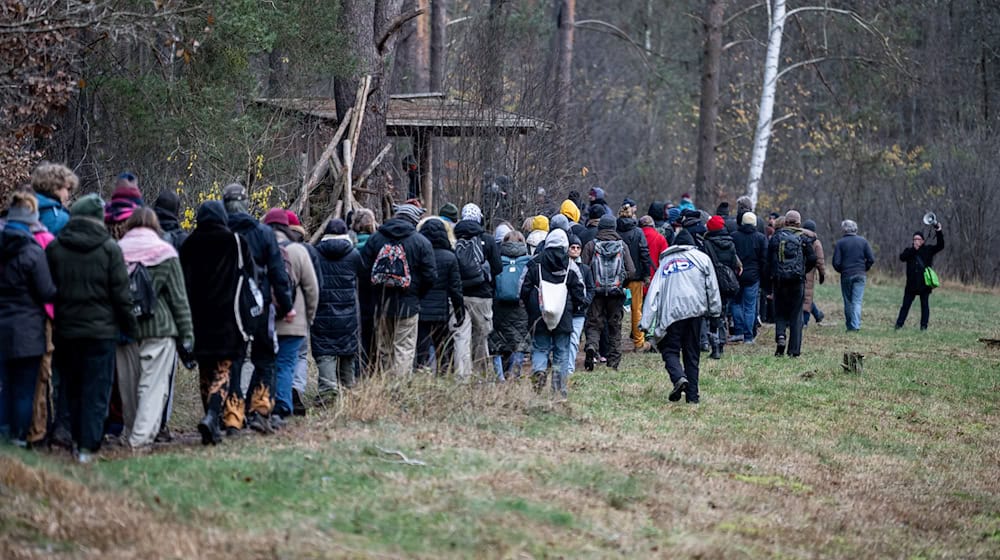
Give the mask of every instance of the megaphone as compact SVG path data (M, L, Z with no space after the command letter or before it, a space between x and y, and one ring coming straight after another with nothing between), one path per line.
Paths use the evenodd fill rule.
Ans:
M934 212L927 212L922 219L923 224L929 226L935 226L939 223Z

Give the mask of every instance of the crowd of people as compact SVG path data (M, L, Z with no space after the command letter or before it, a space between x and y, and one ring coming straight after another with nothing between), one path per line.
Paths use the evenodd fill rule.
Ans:
M697 403L700 354L721 360L727 343L755 344L762 319L775 322L775 355L800 356L803 326L824 323L812 289L827 277L823 249L814 224L795 211L758 218L748 197L738 198L734 214L724 201L713 214L697 209L686 193L678 205L657 201L640 217L636 202L626 197L614 212L601 188L590 189L586 200L574 191L553 213L528 217L519 227L502 220L489 231L477 204L444 204L435 215L411 198L381 225L366 208L326 223L319 241L312 245L298 217L287 209L271 208L259 222L250 212L247 190L238 183L224 187L221 199L200 204L192 232L180 228L178 194L165 190L148 206L134 174L118 176L109 202L89 193L69 203L79 180L66 166L43 162L12 197L3 217L0 241L0 435L22 446L48 444L70 448L81 463L89 461L109 436L137 449L168 439L177 363L198 371L204 416L196 426L205 445L251 430L265 434L284 428L289 417L304 414L309 354L318 368L317 406L329 405L370 374L401 376L421 369L463 380L514 381L525 375L539 392L549 384L556 398L564 399L582 347L584 369L619 369L622 359L622 322L628 308L631 351L660 353L674 386L668 400ZM876 259L853 221L844 220L832 263L840 274L847 331L860 330L865 275ZM927 245L920 233L900 257L907 265L907 285L896 328L901 328L914 298L922 300L921 329L928 326L930 285L923 280L944 240L938 225L936 245Z

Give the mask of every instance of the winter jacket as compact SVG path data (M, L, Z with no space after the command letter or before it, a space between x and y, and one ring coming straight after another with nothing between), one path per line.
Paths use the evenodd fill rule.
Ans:
M627 245L635 267L635 272L627 277L625 281L644 281L649 278L652 262L648 245L645 236L634 218L617 218L617 230Z
M181 228L177 215L167 209L156 206L154 210L158 218L163 234L163 239L169 243L178 251L190 234Z
M237 234L229 230L225 211L221 201L211 201L203 204L198 211L198 224L181 248L180 257L194 329L195 343L194 353L201 359L240 359L244 356L246 343L236 321L235 302L237 283L240 278ZM245 271L252 273L253 267L250 244L242 237L239 242Z
M304 337L308 334L315 317L319 296L319 289L316 272L313 263L305 246L299 243L294 243L281 231L276 230L275 235L279 245L283 247L288 256L291 273L290 278L294 277L298 283L294 286L293 303L296 314L290 322L280 319L276 320L275 331L278 336L299 336Z
M578 259L575 261L571 262L571 266L575 265L581 277L585 290L584 306L576 309L574 312L574 317L586 317L589 308L595 294L595 286L592 271L590 267L583 264L582 259Z
M136 228L127 232L119 242L123 257L130 272L140 263L146 267L153 284L153 290L156 295L156 304L152 316L137 319L137 339L176 337L182 343L193 347L194 333L190 309L181 265L178 254L170 244L160 238L155 231L145 228Z
M68 222L70 218L70 212L57 200L41 193L36 193L36 198L38 202L39 220L52 235L58 235Z
M778 256L780 241L779 237L776 233L771 239L768 246L768 255L767 260L766 273L762 279L762 286L765 292L773 291L778 280L775 276L778 268ZM802 254L804 261L804 273L802 277L799 281L805 283L805 277L816 266L816 256L811 242L807 239L803 237L802 232L807 231L796 227L785 226L784 230L788 230L798 235L802 245ZM791 280L786 280L782 282L790 282Z
M660 266L652 279L644 302L642 316L639 327L657 339L662 338L671 324L684 319L703 316L718 317L722 315L722 302L713 265L709 256L691 246L676 245L668 248L661 258Z
M710 232L705 236L705 252L709 254L710 258L714 255L713 263L723 265L731 268L738 277L742 270L742 264L737 254L736 248L732 238L726 230L722 230ZM717 263L714 260L718 259Z
M356 236L356 243L355 247L359 252L363 249L366 244L368 240L372 235L368 233L358 233Z
M582 250L581 255L581 259L586 266L590 267L596 252L596 242L601 241L608 241L623 240L617 231L609 229L598 230L596 238L585 245ZM625 269L625 275L626 279L634 277L636 273L635 267L627 242L623 248L623 257Z
M669 245L664 237L653 227L646 226L641 229L646 239L649 250L651 264L650 271L650 279L659 265L659 260L660 254L667 249Z
M50 271L58 291L55 301L54 337L65 339L85 339L118 340L120 335L135 339L137 328L136 320L132 313L128 273L119 246L111 237L103 223L90 217L80 216L72 218L46 250Z
M491 354L498 354L504 352L530 351L530 336L527 310L521 301L500 301L495 299L493 303L493 330L490 335L489 346ZM501 256L514 259L528 254L526 242L503 242L500 247ZM527 273L527 267L524 272Z
M359 349L360 325L360 311L358 292L359 279L367 279L369 273L361 265L361 256L347 236L328 236L323 237L316 248L320 257L319 274L322 279L316 315L310 331L310 341L313 357L354 355Z
M260 223L248 214L240 212L228 215L228 228L233 232L242 235L249 245L253 260L259 272L260 287L266 304L274 302L277 308L276 316L282 318L292 309L292 298L289 279L284 267L282 256L274 233L271 228Z
M803 235L807 240L811 238L811 242L816 258L816 264L814 269L806 275L805 293L803 303L803 312L811 312L814 295L815 284L818 278L825 280L826 273L823 246L816 233L808 230L804 230Z
M766 266L767 252L767 240L764 235L756 230L755 226L749 225L741 225L731 237L735 246L737 255L743 266L743 271L739 278L741 287L751 286L760 282L764 270Z
M654 228L659 228L663 226L666 221L667 216L666 213L666 206L665 202L653 201L648 208L648 214L654 219Z
M933 267L933 257L945 247L945 241L943 231L936 232L937 241L935 245L923 244L919 250L913 249L912 245L904 250L900 255L900 260L906 263L906 277L905 292L913 294L931 293L932 289L925 284L924 275L924 267Z
M361 253L366 281L371 282L371 270L378 254L384 246L393 243L402 244L411 276L411 285L407 288L385 288L372 286L370 293L375 306L378 310L377 315L393 317L412 317L420 312L420 299L426 295L433 286L436 279L436 269L433 248L424 236L418 234L414 225L402 218L392 218L384 223L367 241Z
M529 250L529 254L535 255L538 247L538 246L543 244L548 233L547 230L532 230L528 235L526 239L526 244Z
M845 234L835 245L833 261L833 267L844 278L849 278L855 276L864 276L874 263L875 258L868 242L862 237L856 234Z
M521 299L527 310L530 330L543 329L548 333L571 334L573 330L572 319L587 307L585 287L577 268L570 266L568 256L563 248L552 248L544 251L539 264L528 266L521 289ZM540 279L553 283L561 283L565 281L567 285L567 296L563 313L556 328L550 330L542 319L539 304Z
M9 225L0 234L0 361L40 356L46 353L45 321L47 317L45 305L55 300L56 288L51 276L45 252L26 228Z
M579 235L581 242L582 246L584 246L591 241L596 237L598 231L598 227L599 219L592 219L587 221L584 233L583 235Z
M439 220L430 220L422 226L420 233L430 242L433 250L437 275L432 287L420 301L420 322L445 322L450 319L449 302L454 309L464 309L462 280L457 259L447 234L446 226Z
M483 255L490 268L490 278L472 286L463 285L463 297L493 298L495 279L501 269L500 253L495 240L483 228L478 222L470 220L463 220L454 226L454 235L458 240L478 238L482 244Z

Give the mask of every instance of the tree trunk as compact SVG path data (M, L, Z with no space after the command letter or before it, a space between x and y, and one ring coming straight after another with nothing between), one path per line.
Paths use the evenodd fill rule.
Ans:
M558 25L556 104L555 111L557 131L557 159L555 168L560 175L566 170L568 163L568 141L569 111L572 89L572 70L574 43L575 13L576 0L555 0L557 8L557 27Z
M439 92L443 90L445 71L445 47L447 39L447 0L431 0L431 14L429 87L431 91Z
M380 51L378 44L394 21L401 14L402 0L343 0L338 24L346 37L351 56L356 62L352 76L335 79L335 94L338 116L342 120L347 109L360 102L356 98L359 80L369 73L372 77L372 84L366 105L352 169L361 170L367 168L387 142L385 126L389 98L390 68L385 61L393 56L396 48L397 35L393 34L385 40ZM387 178L394 175L392 162L385 158L368 180L369 189L379 193L379 197L391 187Z
M699 121L698 155L695 182L695 202L703 207L716 202L720 195L717 185L715 151L717 143L718 100L721 64L723 15L725 6L724 0L708 0L705 11L704 26L705 38L702 62L701 91Z
M747 188L747 194L751 199L754 207L756 207L766 156L769 141L772 131L772 123L782 37L785 20L785 0L773 0L772 15L765 61L763 84L759 109L758 121L754 137Z

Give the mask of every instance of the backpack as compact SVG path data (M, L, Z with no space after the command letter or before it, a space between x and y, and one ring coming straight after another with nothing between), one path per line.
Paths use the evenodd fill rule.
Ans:
M279 242L279 248L286 273L289 279L293 308L297 297L299 278L294 272L294 268L288 250L288 248L293 242L287 240Z
M562 283L553 283L545 281L542 275L542 270L541 265L538 265L539 275L539 286L538 290L539 304L539 309L541 313L541 317L548 330L553 330L558 326L564 313L568 292L567 284L569 273L569 268L565 272L564 278Z
M244 262L242 252L242 243L240 234L235 234L238 257L238 271L236 294L234 301L234 310L237 326L244 340L248 341L254 339L254 333L258 330L265 319L263 295L259 287L257 268L252 259L248 266Z
M377 254L371 270L371 281L374 286L385 288L399 288L406 289L410 287L412 279L404 248L401 240L397 242L391 242L384 244Z
M805 275L805 263L803 251L803 240L798 234L787 229L781 229L775 234L778 238L776 265L774 275L778 280L802 280Z
M456 241L455 251L464 288L473 287L489 281L490 268L483 251L483 242L478 236L470 239L460 239Z
M528 255L524 255L516 258L501 256L502 268L500 273L497 277L495 299L507 302L514 302L520 300L520 292L521 284L525 269L532 257Z
M719 262L714 245L711 241L706 241L705 245L713 264L721 297L728 299L732 299L739 293L740 287L739 281L734 271L730 266Z
M154 287L152 278L147 268L140 262L135 262L132 270L129 274L129 288L132 304L132 313L136 318L143 319L149 318L154 314L157 303L157 295Z
M606 240L602 241L595 241L595 254L591 262L596 295L624 295L623 286L626 275L623 253L625 243L621 240Z

